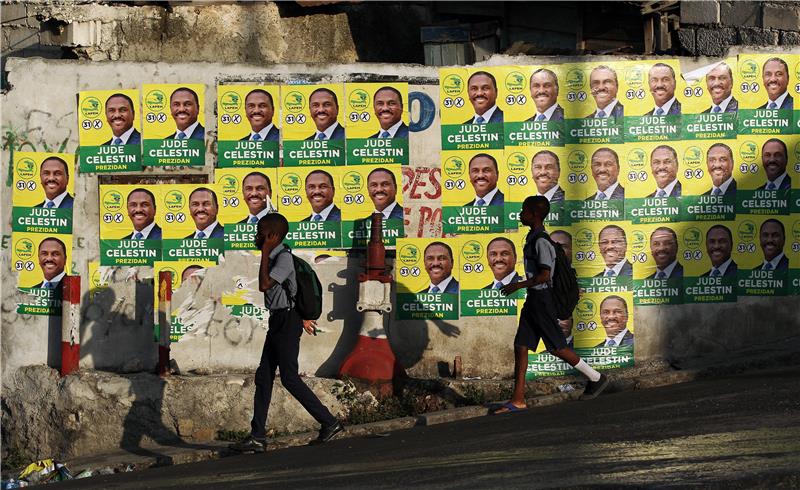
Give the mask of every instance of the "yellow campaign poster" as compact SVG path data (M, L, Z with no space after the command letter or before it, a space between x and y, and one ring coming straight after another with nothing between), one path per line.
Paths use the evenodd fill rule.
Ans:
M105 274L106 268L101 266L99 261L91 261L88 263L89 281L89 295L91 299L98 293L108 287L108 283Z
M680 220L680 206L683 193L682 154L681 142L661 142L657 143L627 143L624 149L628 172L622 179L627 190L625 211L627 219L636 224L643 223L673 222Z
M625 153L628 145L583 145L567 145L566 149L567 155L568 181L573 187L576 197L575 204L568 209L570 223L582 221L625 221L625 198L630 186L626 181L629 174L628 160Z
M739 101L739 134L789 134L793 132L793 114L794 108L792 92L797 94L795 85L799 80L794 69L789 65L793 58L785 54L740 54L738 58L737 81L734 91L735 96Z
M519 215L522 203L527 196L544 195L550 201L550 212L545 222L549 225L562 225L568 223L568 217L566 203L576 198L575 187L570 181L570 174L567 168L567 152L565 147L551 147L546 149L538 147L517 147L506 149L504 155L505 164L503 169L508 187L508 197L505 210L506 229L514 230L520 226Z
M503 232L505 228L504 207L507 190L506 177L500 171L503 160L503 151L489 150L485 152L478 151L442 152L442 186L443 228L445 234Z
M736 288L738 266L732 255L733 249L733 233L735 229L735 221L713 223L703 222L689 224L683 233L684 285L684 303L706 303L733 302L737 301Z
M624 124L625 108L620 97L625 97L619 91L622 62L604 62L594 63L572 63L561 65L561 71L564 75L565 106L566 128L566 144L594 144L611 145L622 144L624 140Z
M519 233L494 235L486 234L460 237L458 244L461 266L461 303L460 308L462 316L495 316L516 315L518 298L524 297L524 289L507 296L501 294L501 287L524 280L524 272L522 262L522 249L519 245Z
M347 191L337 187L343 169L329 167L325 169L283 167L278 169L278 176L281 212L289 222L289 232L285 241L291 248L341 248L342 195Z
M687 250L684 231L695 224L683 223L663 223L665 224L631 225L631 257L634 264L633 273L634 296L637 305L670 304L681 304L683 300L683 286L684 268L683 264L686 260L683 255Z
M216 262L222 253L224 238L224 227L219 216L222 197L221 187L217 184L161 184L161 197L160 208L164 209L164 238L162 248L162 257L168 261L193 260L207 260Z
M681 138L681 122L683 93L686 84L681 76L680 62L676 59L664 59L662 60L646 60L622 62L623 75L619 93L625 108L625 142L634 142L673 141Z
M205 164L205 86L201 84L144 84L142 89L144 121L143 132L143 164L149 166L201 166Z
M736 219L734 237L734 258L738 265L738 296L782 296L788 294L790 279L789 273L790 263L789 258L792 248L798 246L794 236L795 232L794 226L796 219L786 216L739 215Z
M71 177L74 173L74 155L62 153L30 152L14 152L13 161L12 222L12 231L55 234L72 234L72 222L74 195L74 182Z
M346 165L344 111L340 104L345 104L343 84L301 85L284 86L281 92L281 110L283 137L283 165L288 167L305 166Z
M80 151L80 173L99 173L131 171L138 171L142 169L141 153L142 155L141 120L139 106L139 90L129 89L109 90L81 91L78 96L78 116Z
M18 288L25 290L32 288L58 289L62 287L61 281L64 276L72 273L72 236L64 234L46 234L14 232L12 236L13 268L18 274Z
M735 139L737 134L739 102L733 92L734 87L739 80L734 74L737 68L737 60L734 56L716 62L685 75L692 75L697 78L685 78L686 86L683 92L684 98L682 122L682 139L687 140L706 140Z
M629 245L629 238L631 234L631 224L624 222L615 223L585 222L573 224L571 228L574 235L572 239L573 261L573 267L576 271L580 286L587 292L614 292L632 290L633 268L633 263L630 259L632 251Z
M542 147L565 146L564 108L566 104L566 91L561 91L559 81L563 77L560 65L533 65L500 67L495 69L501 82L498 106L504 111L505 121L505 134L504 139L506 147Z
M224 250L255 250L254 239L258 220L269 213L277 211L278 196L275 191L277 179L277 169L269 168L217 168L215 172L215 181L220 191L220 203L219 220L224 226Z
M338 186L342 193L342 248L365 248L371 236L372 213L377 212L382 213L382 240L385 246L395 246L397 238L404 236L404 213L402 189L402 174L400 165L351 166L341 171Z
M281 120L279 112L275 108L275 101L280 101L280 90L278 85L217 85L218 167L278 167L280 162L280 130Z
M789 257L789 263L790 267L789 274L789 285L787 293L790 295L800 295L800 215L796 214L792 214L789 219L788 223L788 228L786 229L787 237L786 243L784 249Z
M586 293L580 298L573 317L574 345L582 359L597 369L607 369L629 367L634 364L634 350L635 340L633 291L622 291L620 292L608 292Z
M457 238L446 239L428 238L403 238L397 240L397 287L395 316L399 320L426 319L455 320L459 318L459 295L460 291L459 276L461 265Z
M733 176L735 161L734 152L738 145L735 140L699 140L675 142L670 145L676 149L679 159L678 176L682 183L682 196L680 200L681 211L679 221L729 221L736 218L736 182Z
M176 291L184 282L193 280L194 274L202 274L205 269L216 266L216 263L211 261L190 261L169 262L161 261L155 262L153 266L153 273L157 287L154 288L154 310L157 312L159 308L159 298L158 279L162 271L172 273L172 292ZM170 330L170 342L177 342L187 331L187 327L181 323L180 319L181 315L181 310L180 305L172 303L172 310ZM154 329L155 338L158 342L160 324L155 324Z
M440 69L440 102L442 151L502 150L504 146L504 111L497 105L498 93L498 77L502 71L496 67L464 68L447 67Z
M799 161L795 150L800 142L800 135L740 135L736 142L737 147L735 155L736 161L733 177L737 183L737 213L742 214L784 215L789 214L792 184L790 169L795 173L794 167ZM790 158L793 166L789 167Z
M101 256L100 264L104 266L120 266L151 265L161 258L161 243L167 210L162 204L161 185L115 185L99 185L100 245Z
M376 164L409 164L409 111L408 84L404 82L387 82L385 83L346 83L345 90L347 101L346 126L348 139L347 144L347 165Z

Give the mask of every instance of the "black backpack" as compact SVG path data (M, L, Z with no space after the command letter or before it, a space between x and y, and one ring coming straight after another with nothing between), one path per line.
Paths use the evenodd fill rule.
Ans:
M315 320L319 319L322 313L322 288L318 277L311 265L288 250L292 258L296 276L297 292L293 299L295 309L301 318L305 320ZM284 286L284 287L289 294L288 288Z
M577 279L576 273L567 258L562 246L558 243L554 242L546 232L541 232L535 236L535 240L541 238L545 238L554 247L556 256L555 263L555 274L551 275L550 281L553 292L553 296L558 319L564 320L572 317L572 314L579 300L580 290Z

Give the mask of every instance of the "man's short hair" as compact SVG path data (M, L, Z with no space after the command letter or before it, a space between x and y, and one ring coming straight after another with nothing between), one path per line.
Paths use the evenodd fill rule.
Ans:
M46 242L51 241L55 242L61 247L62 251L65 256L67 255L66 247L63 241L55 237L47 237L41 241L38 248L40 249L42 245Z
M256 171L247 174L242 181L242 184L244 184L244 181L248 179L249 177L254 176L258 176L263 178L266 180L268 188L272 191L271 181L268 176L263 173Z
M436 242L432 242L426 246L424 250L423 255L425 255L430 247L438 245L443 247L446 249L451 260L453 260L453 255L451 247L445 243L440 241L434 241Z
M329 94L333 99L334 103L337 108L339 107L338 100L338 99L335 93L331 90L327 88L321 87L316 89L311 93L309 97L309 101L316 94L320 92L323 92Z
M706 240L708 240L708 237L713 230L717 230L718 229L723 231L727 234L729 241L733 242L731 230L726 226L720 224L716 224L709 228L706 234Z
M483 157L490 159L494 165L495 171L499 173L498 163L494 157L488 154L484 153L480 153L475 155L469 160L468 168L471 165L472 161L476 159L476 158Z
M542 154L550 156L555 160L557 168L560 170L560 162L559 158L557 154L549 150L541 150L534 155L532 159L532 162L540 155Z
M383 86L376 91L374 96L375 98L379 92L384 91L389 91L397 95L398 98L400 102L401 107L403 107L403 98L401 93L396 88L389 86ZM373 104L374 102L374 98L373 99Z
M490 73L486 71L478 71L472 74L471 74L469 78L468 79L468 87L472 78L479 75L483 75L488 77L491 81L495 90L497 90L497 85L495 77Z
M668 227L662 226L655 229L650 236L650 240L652 240L652 238L658 231L666 232L670 233L677 244L677 236L675 231Z
M498 242L502 242L506 243L510 246L515 257L517 256L516 247L512 240L509 239L505 237L496 237L490 241L487 245L487 252L490 247L491 247L493 243Z
M274 108L274 104L272 95L268 92L266 90L260 89L253 89L246 95L245 100L251 95L257 93L265 95L268 99L271 106Z
M545 196L539 195L531 196L526 197L523 203L523 209L530 209L534 214L542 219L546 218L550 211L550 202Z
M378 168L373 169L368 175L367 181L370 177L377 172L384 172L388 173L391 177L391 179L396 189L397 185L396 178L394 174L394 173L387 169L382 167L378 167Z
M610 66L606 65L599 65L597 66L591 70L590 75L590 79L591 77L591 73L592 75L595 71L604 70L610 71L613 75L615 83L618 85L618 79L616 71Z
M149 196L153 205L153 208L156 209L156 200L153 193L147 189L143 188L136 188L129 193L125 201L129 201L132 194L138 192L140 192L144 193Z
M781 63L786 71L788 76L789 70L788 63L781 58L779 57L771 57L765 61L762 67L762 74L763 76L763 71L768 63L773 61Z
M733 160L733 156L732 149L727 145L723 143L716 143L712 145L711 145L708 150L707 155L710 154L710 151L715 148L721 148L725 149L728 153L731 160L732 162Z
M656 151L665 149L670 151L672 154L675 160L677 164L678 160L678 156L676 150L672 147L668 145L660 145L656 147L655 147L651 153L650 158L652 162L652 160L653 156Z
M282 241L284 239L288 232L289 225L287 219L282 214L276 213L271 213L260 218L257 224L257 233L266 232L272 232L280 236Z
M603 234L606 230L615 230L622 234L623 238L627 241L627 237L625 232L624 229L617 225L611 224L610 224L601 229L601 230L598 236Z
M309 173L306 177L306 182L307 184L308 180L312 175L319 174L323 175L327 177L330 183L331 187L335 188L334 181L334 180L331 175L326 171L320 169L316 169Z
M724 66L726 69L730 78L733 79L732 69L731 68L727 63L723 62L721 62L715 69L721 66Z
M62 164L63 167L65 172L66 176L69 177L69 170L68 165L65 160L57 156L49 156L43 160L41 166L43 166L45 162L52 160L54 160Z
M191 201L192 196L197 192L204 191L206 191L210 193L212 197L214 203L216 207L218 207L218 203L216 193L212 190L206 187L202 187L195 189L190 193L189 200Z
M664 63L658 62L660 63L655 63L651 68L650 70L657 68L668 68L670 72L673 79L677 78L676 77L674 70L670 65Z
M774 223L778 225L781 231L781 235L785 238L785 229L784 224L780 221L776 219L771 218L764 221L761 225L759 229L759 232L761 232L766 224L769 223Z
M181 276L183 276L184 273L185 275L187 271L193 271L200 270L204 269L204 267L196 264L192 264L183 269Z
M762 150L768 144L772 142L776 142L780 144L782 146L784 154L788 157L788 151L786 143L780 139L776 138L771 138L765 142L762 146Z
M124 98L128 103L130 107L132 112L135 112L135 110L132 99L128 96L124 94L120 93L115 93L107 98L105 104L106 108L108 106L108 102L113 98L117 97Z
M552 236L557 234L561 234L565 236L571 241L572 241L572 236L568 231L562 230L556 230L549 234Z
M627 303L623 297L616 295L611 295L606 297L601 301L601 305L600 306L602 310L602 306L606 301L611 300L616 300L620 301L623 305L625 309L626 314L628 314L628 307Z
M602 147L598 149L592 154L592 158L598 153L602 151L607 152L612 154L617 165L619 168L619 159L618 155L616 151L608 147Z
M546 68L539 68L532 73L531 78L531 82L534 76L539 73L545 73L549 75L553 78L556 88L558 88L559 87L558 82L558 78L556 74L551 70Z
M193 90L187 87L181 87L175 90L174 90L170 96L170 100L171 102L173 96L177 93L181 91L184 91L190 93L193 97L195 101L195 102L199 107L199 98L196 92Z

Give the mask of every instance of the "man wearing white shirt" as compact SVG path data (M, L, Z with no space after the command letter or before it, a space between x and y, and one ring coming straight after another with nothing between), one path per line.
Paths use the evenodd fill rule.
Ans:
M651 172L657 185L657 189L647 197L681 197L681 183L677 180L678 166L677 152L671 146L665 145L658 145L651 153L650 158Z
M452 250L447 244L437 241L429 244L425 249L423 255L424 265L430 281L429 286L421 291L420 294L427 293L439 293L458 294L459 290L459 282L452 276L453 262L453 257Z
M67 258L66 247L62 241L53 237L48 237L40 242L38 250L38 259L44 280L33 287L38 287L48 289L57 289L60 285L62 279L65 275L65 266Z
M656 265L656 271L647 279L662 279L683 278L683 267L677 260L678 246L677 235L671 228L665 227L657 227L651 235L650 240L650 245L651 253Z
M128 216L134 228L130 235L122 239L149 240L162 240L162 229L155 223L156 209L156 201L154 195L149 190L142 188L137 188L129 193L126 200Z
M785 142L776 138L771 138L764 143L761 153L762 161L762 165L766 174L767 182L758 189L773 190L784 190L791 189L791 178L786 171L788 160L788 151Z
M404 109L402 96L398 90L389 86L385 86L378 89L375 93L373 100L373 109L380 126L380 130L368 138L408 139L408 127L402 120L403 111Z
M545 68L540 68L531 75L530 84L530 93L536 107L536 113L525 122L536 121L562 121L564 118L564 112L562 107L557 103L557 99L559 91L558 79L555 73Z
M345 140L345 130L337 121L339 109L337 96L333 91L323 87L313 91L309 98L309 111L316 128L315 133L305 139L307 140Z
M712 180L712 187L704 195L724 196L727 195L735 196L737 188L736 182L732 175L734 161L732 151L730 147L723 143L715 143L709 149L707 153L707 165L708 173Z
M191 216L196 226L196 230L184 239L193 239L224 238L224 227L217 221L218 209L218 205L217 196L213 190L203 187L193 190L189 197L189 207Z
M504 286L514 282L522 281L523 279L516 271L517 258L516 247L512 241L504 237L496 237L489 242L487 246L487 263L494 276L494 280L482 289L500 289Z
M768 96L768 101L758 109L776 109L793 110L793 97L787 92L789 77L789 70L788 65L782 58L774 57L767 60L764 64L762 70L762 74L763 84Z
M39 169L40 177L40 184L45 193L45 200L34 207L38 207L60 209L69 209L73 208L74 197L67 192L67 188L69 180L69 169L67 163L61 158L54 156L48 156L41 164Z
M560 175L560 164L558 156L554 152L547 150L542 150L535 154L532 160L531 168L532 176L537 188L537 194L545 196L551 203L565 200L565 193L560 187L558 183Z
M676 115L681 114L681 104L675 97L676 79L674 69L669 65L662 63L657 63L649 70L648 79L649 88L655 104L654 108L645 115Z
M600 231L598 238L598 246L600 253L604 260L605 268L603 272L597 274L595 277L614 277L621 276L632 277L632 265L627 259L627 241L625 231L620 227L616 225L608 225Z
M333 201L335 193L335 189L332 176L327 172L323 170L314 170L307 175L305 183L305 189L307 198L312 208L312 212L310 216L302 221L341 221L341 212Z
M464 204L464 206L504 206L504 194L498 189L497 184L499 177L498 165L495 158L488 154L480 153L471 158L468 169L470 181L475 191L476 195L474 199Z
M621 297L616 295L612 295L607 297L601 302L600 309L600 318L606 334L606 339L594 347L607 347L634 346L634 334L627 329L627 322L629 316L627 302Z
M610 118L608 117L620 118L624 116L624 106L617 100L618 86L618 78L615 70L607 65L601 65L594 68L590 74L590 90L596 104L596 110L585 117L588 118Z
M618 155L614 150L605 147L596 150L592 156L591 161L592 176L596 183L597 189L595 193L585 200L620 200L625 198L625 189L619 184L618 179L620 168Z
M273 125L274 105L272 95L264 89L254 89L248 93L245 99L245 113L251 127L250 135L241 138L241 141L279 141L280 135L280 131Z
M108 124L112 131L112 138L104 143L103 146L114 145L141 144L141 135L133 126L135 115L135 110L132 100L126 95L119 93L111 95L106 101L105 106L105 113Z
M736 113L738 110L738 102L732 95L733 78L731 68L726 63L722 62L709 72L706 76L706 81L708 92L712 99L712 105L703 113Z
M238 223L244 223L257 224L260 218L271 212L276 212L271 201L271 183L269 177L260 172L251 172L245 176L242 182L242 189L244 201L248 207L248 216Z
M180 87L173 92L170 97L170 106L171 114L176 124L176 132L164 139L178 139L182 140L187 139L204 141L204 127L199 123L198 118L200 109L198 96L195 91L187 87Z
M403 219L404 209L396 203L397 187L396 176L388 169L379 167L374 169L368 174L367 183L367 188L368 194L375 207L374 212L382 214L382 219ZM371 215L366 218L364 219L371 219Z
M486 71L477 71L469 77L467 85L469 99L475 112L473 117L462 124L474 124L503 123L504 119L503 112L496 104L497 92L497 84L494 76Z
M761 225L759 235L760 243L764 256L764 260L762 264L755 268L755 270L769 271L774 270L782 271L788 269L789 261L783 252L783 248L785 244L785 228L781 221L774 219L767 219Z
M726 226L717 224L709 228L706 235L706 245L708 256L711 262L712 266L710 270L702 275L704 277L731 277L735 278L737 276L738 266L731 258L731 254L733 246L732 233L730 229Z

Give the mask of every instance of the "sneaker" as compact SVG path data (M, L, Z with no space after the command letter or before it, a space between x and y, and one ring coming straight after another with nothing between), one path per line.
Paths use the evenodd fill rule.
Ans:
M601 374L600 378L594 382L590 381L588 382L584 391L579 400L590 400L595 398L603 392L607 387L609 383L609 379L605 374Z
M231 444L228 446L231 450L243 453L266 452L266 439L258 439L249 434L246 438L236 443Z
M340 421L338 421L333 424L328 426L324 426L320 429L318 438L312 443L318 444L325 443L331 440L338 434L342 432L344 428Z

